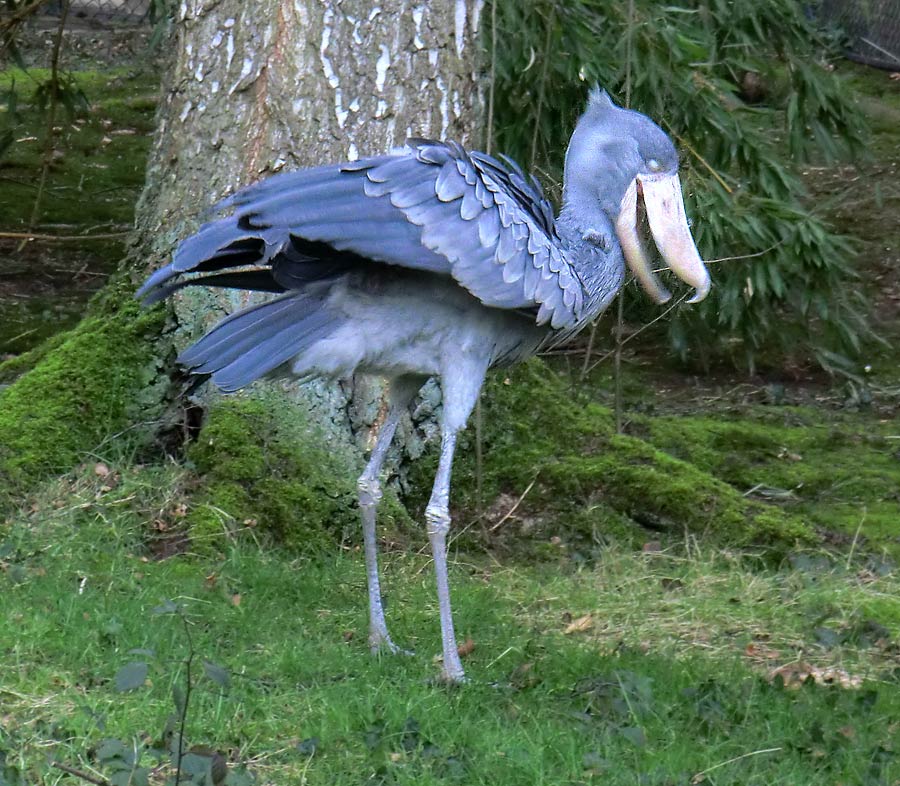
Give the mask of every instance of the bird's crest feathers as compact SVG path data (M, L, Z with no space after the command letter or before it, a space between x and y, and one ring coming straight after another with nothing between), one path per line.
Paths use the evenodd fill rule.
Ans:
M619 108L613 101L606 90L601 88L598 83L589 91L587 110L603 111Z

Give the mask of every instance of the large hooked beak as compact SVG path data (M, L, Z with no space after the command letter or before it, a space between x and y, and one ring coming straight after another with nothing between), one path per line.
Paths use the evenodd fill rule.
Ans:
M650 297L660 304L668 301L672 296L654 275L640 237L637 216L637 194L641 190L651 231L656 245L669 268L684 281L695 288L695 294L686 302L693 303L704 300L711 286L710 278L696 248L688 226L678 174L645 175L640 173L630 184L622 200L615 228L628 265Z

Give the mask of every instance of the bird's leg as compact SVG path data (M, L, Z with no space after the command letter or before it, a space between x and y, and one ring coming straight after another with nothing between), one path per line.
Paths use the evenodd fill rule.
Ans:
M446 536L450 526L449 503L449 492L451 469L457 434L456 429L443 429L442 434L441 454L432 494L426 509L427 532L433 552L441 626L443 658L442 677L447 683L457 683L465 681L464 671L458 653L451 610L447 564L447 551Z
M398 381L391 388L391 408L381 428L367 466L357 482L362 523L369 601L369 646L374 653L383 650L393 653L406 652L395 645L388 634L382 602L377 557L376 524L376 510L382 496L379 474L396 430L398 423L421 383L408 383Z

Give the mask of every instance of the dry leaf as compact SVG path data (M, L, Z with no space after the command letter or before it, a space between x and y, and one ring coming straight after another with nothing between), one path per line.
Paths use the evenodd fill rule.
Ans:
M472 653L475 649L475 645L474 641L471 637L467 637L467 638L462 644L458 645L457 651L460 657L466 657Z
M572 621L564 630L564 634L569 635L575 633L589 631L593 626L593 619L591 614L586 614Z
M661 551L662 549L660 541L650 541L643 544L642 548L642 552L647 553L656 553Z
M355 631L349 629L344 631L342 635L345 642L349 642L353 639L355 635Z
M234 593L231 598L231 603L236 607L240 606L241 600L241 595L238 593Z
M750 642L745 649L745 654L749 657L770 660L780 658L780 651L757 642Z
M97 462L94 466L93 470L95 475L101 478L105 478L109 475L111 471L107 464L103 462Z
M859 689L862 684L862 678L856 675L852 675L842 669L817 667L804 661L800 661L775 668L769 675L769 680L773 682L776 678L781 677L785 688L798 689L811 677L816 684L826 686L837 686L846 689Z

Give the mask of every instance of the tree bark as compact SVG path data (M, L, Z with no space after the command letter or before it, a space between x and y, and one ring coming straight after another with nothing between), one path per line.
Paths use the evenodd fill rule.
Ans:
M178 15L173 67L164 92L156 138L149 161L147 186L138 209L139 248L152 249L154 264L168 257L175 243L196 228L198 215L236 188L277 172L380 153L414 135L456 139L468 144L479 139L483 111L476 70L476 40L482 0L461 0L426 3L421 0L386 0L378 4L361 0L258 0L195 0L182 3ZM381 414L379 385L360 379L354 385L312 384L296 390L295 397L331 435L345 443L353 434L368 435L368 428ZM250 302L248 293L213 293L189 290L175 299L176 343L182 345L227 313Z

